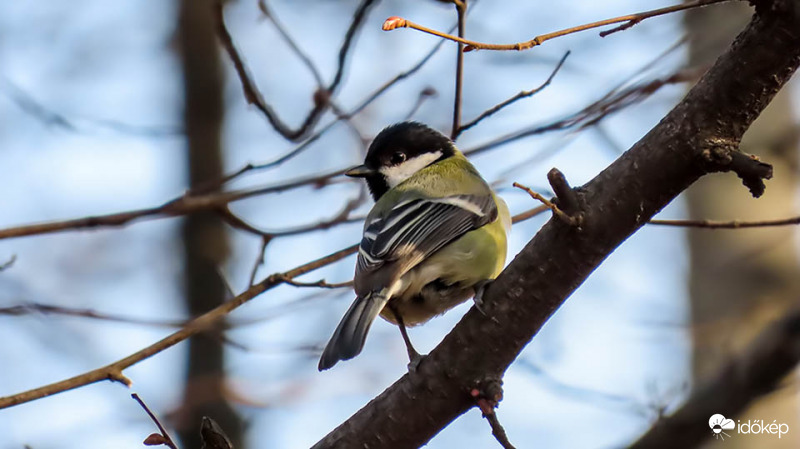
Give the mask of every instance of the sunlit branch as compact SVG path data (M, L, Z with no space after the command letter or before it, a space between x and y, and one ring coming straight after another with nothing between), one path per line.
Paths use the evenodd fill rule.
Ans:
M383 23L383 30L390 31L399 28L410 28L464 45L464 52L480 49L487 50L515 50L520 51L529 49L539 45L548 40L587 30L619 23L626 24L600 34L602 36L631 27L646 19L684 10L706 6L711 4L725 2L731 0L697 0L679 5L626 15L568 28L550 33L539 35L528 41L509 44L492 44L469 40L461 37L431 29L399 17L390 17Z

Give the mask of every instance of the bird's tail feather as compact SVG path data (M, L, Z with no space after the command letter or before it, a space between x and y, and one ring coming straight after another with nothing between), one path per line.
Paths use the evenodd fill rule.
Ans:
M363 347L367 333L372 323L383 308L388 300L387 296L376 293L372 293L362 298L356 298L340 322L322 354L318 367L320 371L328 369L335 365L338 361L351 359L360 353Z

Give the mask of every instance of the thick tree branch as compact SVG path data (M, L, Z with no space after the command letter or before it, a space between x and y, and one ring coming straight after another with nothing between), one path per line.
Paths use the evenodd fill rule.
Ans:
M447 337L424 359L415 372L407 374L314 446L318 449L338 447L415 448L424 444L449 423L474 405L469 393L477 380L502 374L555 311L612 251L680 193L700 177L711 172L733 171L742 176L759 165L756 161L744 168L732 163L738 153L737 144L748 127L791 76L800 62L800 12L795 0L758 2L759 13L728 50L669 114L642 139L610 166L585 185L576 189L579 211L584 215L580 229L552 218L487 290L484 296L486 316L472 308Z

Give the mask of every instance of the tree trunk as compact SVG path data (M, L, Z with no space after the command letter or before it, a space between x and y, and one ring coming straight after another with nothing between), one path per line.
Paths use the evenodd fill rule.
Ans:
M184 121L188 146L187 159L191 187L209 180L218 179L223 173L221 134L224 112L222 95L223 81L220 58L214 28L211 0L180 0L178 42L182 65L185 99ZM237 449L242 447L242 424L225 399L224 347L220 338L212 332L189 339L188 369L183 402L178 414L178 427L182 449L197 449L201 447L200 428L203 415L215 420L230 438ZM228 257L229 248L223 223L212 211L187 216L183 226L183 240L185 256L185 295L190 316L195 316L214 308L224 301L227 290L219 272Z
M691 262L689 276L694 384L700 384L716 373L722 363L751 342L764 327L800 301L800 267L797 262L796 227L771 227L730 231L689 230L688 234ZM775 174L762 198L755 200L742 192L736 179L729 177L705 177L686 192L690 219L759 220L797 215L796 192L798 188L798 126L792 110L789 88L778 94L745 135L741 145L742 151L756 155L772 164ZM743 1L723 7L697 9L686 12L685 22L690 38L689 62L693 67L710 65L719 53L729 46L736 33L751 18L752 10ZM800 429L800 406L796 388L784 388L759 400L737 417L742 420L753 419L789 424L790 429ZM723 448L800 448L800 432L792 432L779 439L758 435L734 434L722 441L713 441L709 446Z

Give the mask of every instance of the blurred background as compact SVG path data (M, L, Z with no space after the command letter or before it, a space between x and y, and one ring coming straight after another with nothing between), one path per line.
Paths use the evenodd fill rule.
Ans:
M38 1L0 4L0 228L153 207L246 166L290 158L236 178L225 189L246 189L329 173L360 163L370 139L386 125L411 117L448 133L451 127L456 45L446 41L419 70L394 84L347 121L339 119L396 76L414 67L436 48L440 39L409 30L380 31L384 18L396 15L439 30L451 29L457 16L451 4L424 0L371 2L354 34L332 102L307 134L290 143L246 100L229 55L220 47L210 0ZM600 448L625 446L663 414L675 409L696 384L707 378L800 297L796 227L728 231L646 226L618 249L560 309L507 372L499 417L517 447ZM361 222L348 220L326 229L302 230L346 213L355 218L372 206L360 184L339 176L282 192L255 196L230 204L232 214L275 237L264 248L262 236L226 224L212 211L180 217L136 221L127 225L0 240L0 275L0 397L17 393L109 364L170 334L188 317L197 316L247 288L255 265L257 281L353 244L360 239ZM396 328L376 321L362 355L321 374L316 369L319 353L354 296L350 290L281 286L262 295L230 314L226 331L209 331L125 370L133 389L106 381L0 411L0 448L135 448L156 428L129 393L137 392L185 448L197 448L201 415L212 416L240 448L308 448L406 372L407 354ZM596 30L559 38L527 52L472 52L465 55L463 121L510 97L543 84L567 50L572 52L548 88L507 108L463 133L456 142L464 150L475 150L472 160L517 214L538 205L510 184L516 181L548 195L545 173L557 166L575 186L588 181L655 125L750 19L747 6L734 2L657 18L600 39ZM322 0L236 0L225 4L225 23L263 98L290 129L298 128L315 104L314 93L335 81L341 45L361 2ZM732 174L705 177L660 214L660 218L767 219L798 215L798 91L796 81L783 91L749 132L743 148L776 166L764 197L755 201ZM528 2L471 0L466 36L485 42L509 43L587 22L674 4L666 1ZM780 390L765 397L741 417L788 423L793 432L782 437L736 435L718 447L797 447L800 441L796 374ZM435 436L428 448L498 447L476 408ZM410 332L419 350L430 351L470 306L466 304ZM353 277L354 256L302 277L306 281L345 282ZM549 217L544 214L513 226L509 261ZM607 98L617 98L599 113L587 106ZM298 153L293 149L329 126Z

